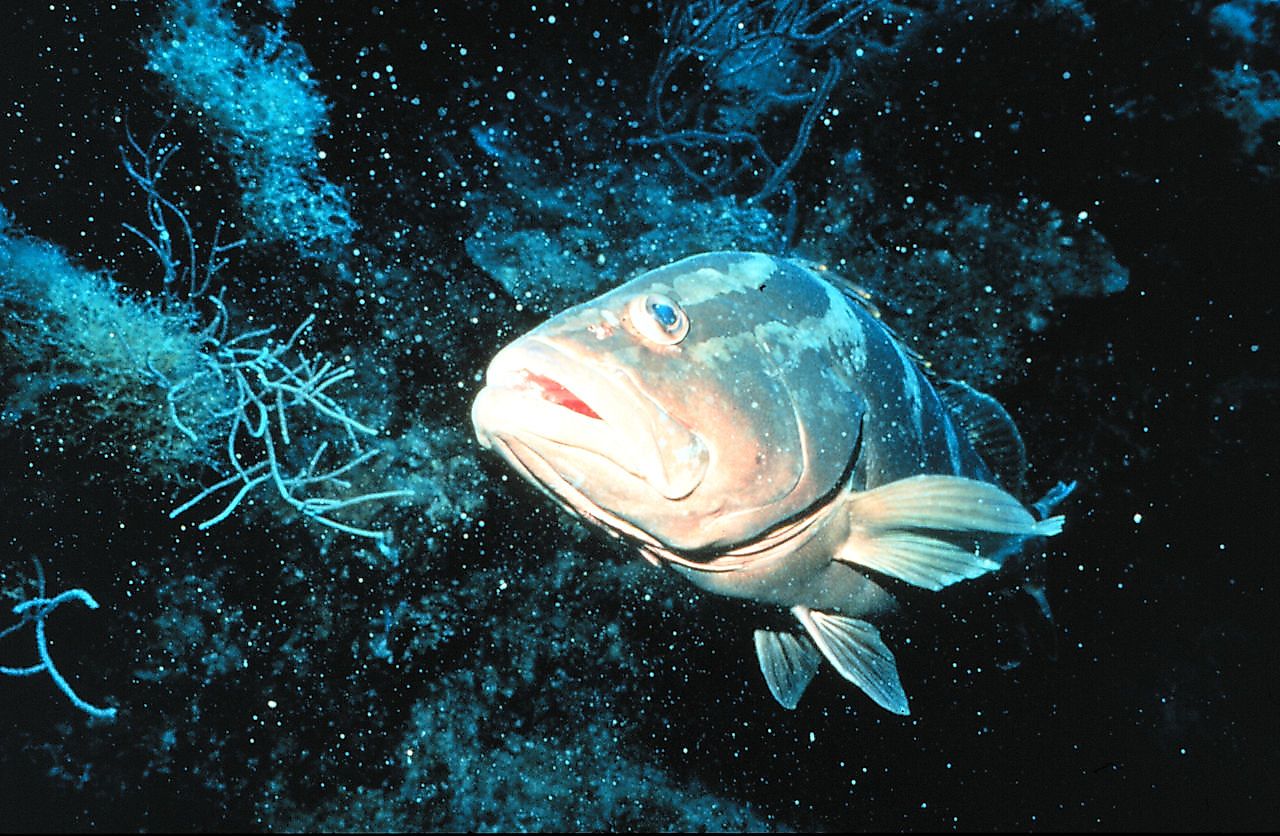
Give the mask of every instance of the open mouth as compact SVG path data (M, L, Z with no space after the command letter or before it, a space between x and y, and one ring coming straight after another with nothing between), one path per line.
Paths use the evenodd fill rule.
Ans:
M595 420L602 420L600 416L582 399L562 384L551 378L523 369L521 373L521 379L515 388L533 390L543 399Z

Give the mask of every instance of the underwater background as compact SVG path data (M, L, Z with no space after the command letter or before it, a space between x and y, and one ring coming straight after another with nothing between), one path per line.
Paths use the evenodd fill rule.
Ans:
M0 830L815 829L1271 829L1279 823L1276 598L1276 244L1280 237L1280 2L695 0L691 2L13 2L6 4L0 82ZM646 270L707 249L760 250L818 261L869 290L887 321L938 371L996 395L1019 423L1030 455L1032 493L1074 478L1065 532L1044 545L1051 624L1028 597L997 581L960 584L889 629L913 714L893 717L826 670L792 713L776 705L758 672L749 637L762 607L704 595L571 520L474 444L467 412L487 362L500 346L550 315Z

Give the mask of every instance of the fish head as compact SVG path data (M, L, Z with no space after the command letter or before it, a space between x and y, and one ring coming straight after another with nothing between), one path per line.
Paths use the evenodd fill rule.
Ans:
M473 403L472 418L479 443L500 453L518 472L578 516L637 542L684 553L743 543L804 510L835 488L855 451L862 403L834 353L842 349L820 331L829 327L838 292L803 267L759 253L707 253L650 271L588 302L566 310L502 348L488 366L485 385Z

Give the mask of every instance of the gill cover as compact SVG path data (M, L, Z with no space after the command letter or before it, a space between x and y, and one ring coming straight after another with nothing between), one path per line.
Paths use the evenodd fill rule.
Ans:
M804 268L760 254L710 253L689 258L647 273L587 303L562 312L504 348L490 366L486 386L472 410L480 442L494 447L544 490L576 512L634 538L684 552L718 548L749 540L764 530L807 509L834 488L853 456L863 406L840 358L861 349L844 297Z

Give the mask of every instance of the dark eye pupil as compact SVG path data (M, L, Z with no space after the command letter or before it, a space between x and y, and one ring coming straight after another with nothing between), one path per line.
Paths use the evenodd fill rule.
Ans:
M651 303L650 309L654 317L664 329L671 329L677 322L678 317L672 306L659 302Z

